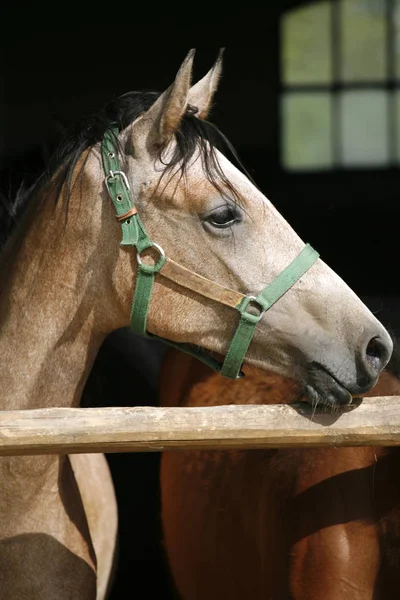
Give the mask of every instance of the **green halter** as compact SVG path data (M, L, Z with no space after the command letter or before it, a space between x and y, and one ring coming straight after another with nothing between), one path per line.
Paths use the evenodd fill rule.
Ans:
M116 209L117 219L122 225L122 245L131 245L136 247L138 267L137 277L130 318L132 330L140 335L154 337L197 358L222 375L233 380L244 375L240 370L257 325L265 312L292 287L295 282L312 266L320 255L308 244L293 261L256 297L244 295L229 289L188 270L165 256L164 252L160 246L151 241L139 216L131 195L129 184L125 173L121 171L117 155L117 144L118 128L114 127L105 132L102 142L102 157L105 174L105 184ZM190 344L172 342L149 333L146 328L147 319L155 276L162 270L164 276L187 288L191 289L202 295L235 308L241 314L238 325L223 363L219 362L202 349L195 350ZM157 262L153 265L145 264L140 257L143 251L151 247L156 248L159 254ZM252 312L248 312L249 305L253 308Z

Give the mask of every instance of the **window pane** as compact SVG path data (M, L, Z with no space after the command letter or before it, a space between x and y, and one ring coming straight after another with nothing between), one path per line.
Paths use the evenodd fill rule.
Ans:
M396 138L396 144L395 148L396 154L395 159L397 163L400 163L400 91L396 91L394 96L395 108L395 116L396 122L394 127Z
M341 60L341 79L348 82L359 81L381 81L387 76L386 53L386 0L340 0L339 6L340 10L340 28L342 37Z
M394 0L393 14L394 36L394 41L393 46L395 54L394 60L395 64L395 75L397 79L400 79L400 0Z
M317 169L332 166L331 94L327 93L286 93L282 99L283 153L283 166L289 169Z
M388 163L389 159L388 134L388 92L371 90L369 91L361 91L343 92L340 96L341 136L342 163L346 166L355 166L384 165Z
M290 11L283 16L281 33L282 37L282 63L283 83L288 84L319 83L330 83L332 78L331 69L330 44L331 2L325 1Z

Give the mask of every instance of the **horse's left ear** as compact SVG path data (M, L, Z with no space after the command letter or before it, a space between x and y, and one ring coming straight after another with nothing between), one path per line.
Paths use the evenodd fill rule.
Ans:
M190 88L188 99L188 103L198 109L197 117L201 119L206 119L211 109L213 97L218 86L222 71L222 60L224 48L221 48L217 59L212 68L203 78Z
M155 102L145 114L133 123L131 135L133 136L133 146L137 148L144 147L149 151L155 148L167 145L171 138L178 129L181 121L186 111L191 81L191 77L193 61L195 51L192 49L188 54L181 66L178 72L174 82Z

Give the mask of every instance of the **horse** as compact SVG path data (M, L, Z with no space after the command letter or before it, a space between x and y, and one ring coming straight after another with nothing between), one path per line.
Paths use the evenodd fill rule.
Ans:
M6 410L78 406L84 385L100 346L110 332L130 325L137 333L167 340L235 379L243 362L286 375L293 373L306 382L309 398L326 398L332 404L349 403L352 394L369 390L390 358L393 343L386 330L348 286L299 237L244 172L229 141L207 118L221 73L222 54L204 77L192 86L191 77L194 53L191 49L170 87L163 92L128 92L76 127L60 146L48 171L19 199L14 228L1 254L0 285L0 365L1 409ZM111 581L117 533L116 501L104 457L94 455L2 457L0 461L0 585L2 600L104 599ZM214 357L227 354L222 366ZM135 401L135 384L132 380L132 405Z
M235 600L337 600L396 600L400 587L400 449L377 447L333 447L321 448L164 452L161 461L161 508L164 546L172 575L182 600L215 600L226 597ZM236 383L226 380L192 359L173 350L167 354L162 366L160 381L160 401L163 406L210 406L230 404L284 404L299 400L302 392L297 382L273 373L245 366L246 377ZM374 388L367 395L400 395L400 349L398 341L391 361Z

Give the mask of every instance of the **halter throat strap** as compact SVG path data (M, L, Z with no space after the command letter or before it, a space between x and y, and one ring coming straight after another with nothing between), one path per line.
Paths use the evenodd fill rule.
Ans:
M241 367L256 328L264 313L296 283L320 256L310 245L306 245L297 257L268 285L255 297L245 295L210 280L184 267L166 256L162 248L150 239L141 220L133 200L128 179L120 167L118 156L118 138L119 128L115 126L105 131L101 146L103 166L105 173L105 186L116 210L116 217L122 228L122 236L121 245L130 245L135 247L138 266L137 276L130 317L131 327L135 333L156 338L197 358L222 375L232 379L242 377ZM216 360L205 349L193 347L189 344L173 342L147 332L147 319L155 278L157 273L179 285L210 299L235 309L239 312L240 316L238 325L223 363ZM157 261L152 266L143 262L141 255L147 248L155 248L158 253Z

